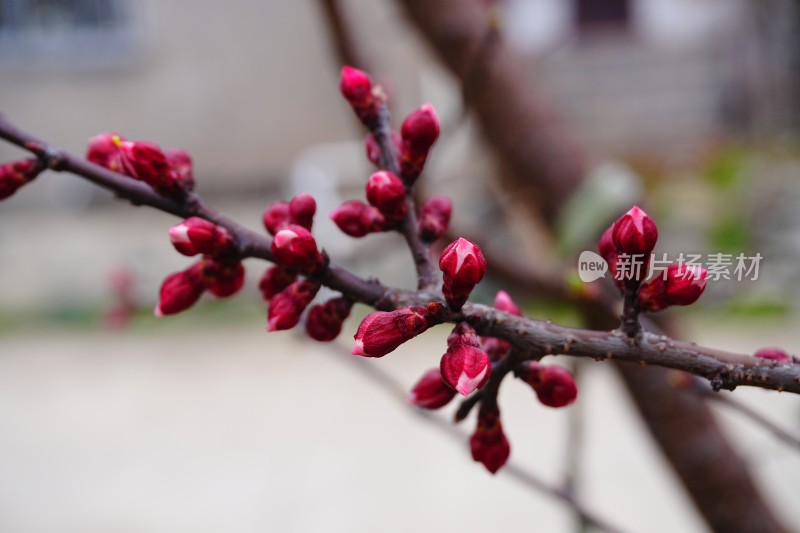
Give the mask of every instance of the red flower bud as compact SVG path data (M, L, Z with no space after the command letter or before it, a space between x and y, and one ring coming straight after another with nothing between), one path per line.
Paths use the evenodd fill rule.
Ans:
M205 290L206 286L203 280L203 263L199 262L190 266L187 270L170 274L164 281L160 289L159 302L154 312L157 317L179 313L189 308L195 304Z
M481 337L481 343L482 347L487 353L491 361L497 361L505 356L509 353L511 346L509 342L503 339L488 337ZM498 310L503 311L516 316L521 316L521 311L508 294L507 292L500 290L495 297L494 306Z
M304 227L309 230L312 230L313 220L317 208L315 199L307 193L303 193L294 197L288 204L289 214L291 218L291 223Z
M458 311L468 298L472 290L484 276L487 267L485 259L479 247L466 239L460 238L446 247L440 258L439 266L443 273L443 293L450 307Z
M470 446L473 459L481 463L494 475L507 461L510 455L510 445L503 431L498 405L493 401L484 401L480 406L476 431L470 438Z
M788 354L784 351L778 348L763 348L755 352L754 356L759 358L776 361L780 363L790 363L794 362L793 358Z
M433 242L440 238L445 232L449 224L452 211L452 204L450 199L445 196L434 196L424 201L420 208L419 219L419 228L420 238L425 242Z
M613 242L618 252L631 255L641 255L646 260L654 248L658 237L657 227L653 220L642 210L638 206L634 206L614 223L612 233Z
M349 66L344 66L341 71L340 84L340 89L342 94L350 104L359 119L368 127L374 125L377 120L379 103L373 93L372 82L369 76L364 72Z
M19 160L0 165L0 200L6 199L12 195L20 188L37 177L44 168L38 160L32 158L28 159Z
M170 148L165 153L167 160L172 169L175 176L185 190L190 191L194 189L195 185L193 174L193 165L191 157L185 150L178 148Z
M180 199L184 197L187 191L186 185L176 174L166 157L157 144L147 141L124 141L114 138L114 142L118 143L121 151L123 167L126 174L148 184L158 193L171 198Z
M97 135L89 139L86 158L91 162L104 167L112 171L125 174L122 159L122 154L119 146L125 139L113 132L105 132Z
M555 408L567 406L575 401L578 393L576 384L573 375L567 370L558 366L546 366L537 361L525 361L518 366L517 376L531 386L535 391L540 402L544 405Z
M291 329L299 322L301 314L313 299L320 288L320 284L309 280L304 280L293 283L288 287L273 297L269 303L268 320L267 331L274 331Z
M215 296L219 298L225 298L233 295L240 291L244 284L245 280L245 270L241 262L237 260L224 259L206 258L204 262L205 267L203 273L208 290Z
M313 339L322 342L328 342L334 340L340 333L345 319L349 316L353 303L350 299L342 297L329 300L325 303L312 306L308 314L305 325L307 334Z
M439 409L451 401L456 396L456 391L450 387L443 381L439 368L434 368L425 373L413 388L408 397L408 401L412 404L427 409Z
M274 236L279 231L291 223L291 216L288 202L277 201L270 204L265 210L262 216L262 221L265 228L270 234Z
M278 266L273 266L266 270L260 281L259 286L264 301L269 302L271 298L283 290L296 281L296 275Z
M271 247L276 263L283 267L297 269L306 272L313 270L320 262L321 258L315 239L307 229L296 225L289 225L276 233Z
M488 354L481 349L474 329L465 322L461 322L453 330L448 338L448 349L441 359L440 368L442 379L449 385L460 393L465 396L484 385L488 379L491 372L491 364Z
M506 291L501 290L497 292L494 303L494 307L499 310L516 316L523 316L518 306L514 302L510 296Z
M176 250L184 255L191 256L199 254L211 255L226 251L232 247L234 242L229 232L224 228L198 217L192 217L179 224L170 228L169 233L171 241Z
M346 234L350 236L359 238L371 233L382 231L386 226L386 220L379 210L374 207L357 200L353 200L344 203L333 211L330 216L339 229Z
M378 209L387 219L394 220L401 220L407 215L406 192L405 185L397 176L388 171L378 171L371 175L366 186L366 194L368 202Z
M409 115L402 124L401 130L402 146L400 152L400 161L402 174L407 183L413 183L422 171L430 149L438 137L440 129L439 120L431 104L426 104Z
M673 305L688 305L694 303L704 291L706 284L707 271L698 266L681 263L671 263L664 273L660 273L640 287L638 295L639 308L644 311L659 311Z
M436 323L433 316L426 307L419 306L417 307L409 307L389 312L374 312L366 316L362 321L354 337L356 341L355 346L352 351L353 354L369 357L382 357L389 353L406 341L418 335Z

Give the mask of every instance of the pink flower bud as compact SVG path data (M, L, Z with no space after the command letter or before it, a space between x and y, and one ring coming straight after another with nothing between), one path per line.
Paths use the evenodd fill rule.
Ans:
M292 223L304 227L309 230L312 230L313 221L317 206L314 198L305 192L294 197L288 204L290 218Z
M271 298L283 290L296 281L296 275L278 266L274 266L267 269L261 279L259 285L263 300L269 302Z
M147 141L122 141L115 139L119 145L122 156L123 167L126 174L148 184L158 193L171 198L180 199L184 197L188 190L185 183L179 179L166 157L157 144Z
M769 360L773 360L782 363L791 363L794 361L792 357L784 351L778 348L763 348L755 352L754 355L755 357Z
M501 290L497 292L494 303L494 307L499 310L516 316L523 316L519 308L506 291Z
M511 346L509 342L503 339L488 337L481 337L481 345L488 355L491 361L497 361L503 358L509 353ZM521 316L521 312L506 291L499 290L495 298L494 307L499 310L517 316Z
M262 216L262 221L265 228L270 234L274 236L279 231L291 223L291 217L289 205L287 202L277 201L270 204L265 210Z
M0 166L0 200L6 199L12 195L20 188L34 179L39 175L44 168L35 158L26 159L9 162Z
M204 261L205 267L203 272L208 290L215 296L219 298L225 298L233 295L240 291L244 284L245 280L245 270L240 260L206 258Z
M386 220L379 210L374 207L357 200L352 200L344 203L333 211L330 216L339 229L346 234L353 237L359 238L371 233L382 231L386 226Z
M440 368L442 379L450 386L465 396L484 385L488 379L491 372L491 362L487 353L481 349L474 329L465 322L461 322L453 330L448 338L448 349L441 359Z
M388 171L378 171L371 175L366 186L366 194L368 202L378 209L387 219L394 220L401 220L407 215L406 192L405 185L397 176Z
M322 342L328 342L334 340L340 333L345 319L349 316L353 303L350 299L342 297L331 299L324 303L312 306L308 314L305 325L307 334L313 339Z
M342 94L350 104L359 119L368 127L374 125L377 120L379 103L373 93L372 82L369 76L364 72L349 66L344 66L341 71L340 84L340 89Z
M443 381L439 368L434 368L425 373L422 378L418 381L409 394L408 399L409 403L425 409L438 409L449 403L456 396L456 391L450 387Z
M193 175L193 165L191 157L185 150L178 148L170 148L165 153L167 160L172 169L175 176L185 190L190 191L194 190L195 182Z
M425 242L429 243L438 240L446 231L450 221L452 210L452 202L447 196L433 196L424 201L420 207L419 220L419 228L420 238Z
M659 311L673 305L688 305L694 303L704 291L706 284L707 271L698 266L681 263L671 263L666 270L642 285L639 290L638 301L640 309L644 311Z
M304 280L293 283L288 287L276 295L270 300L269 305L267 332L292 329L299 321L302 314L305 309L313 299L320 288L320 284L309 280Z
M540 402L544 405L555 408L567 406L575 401L578 393L576 384L573 375L567 370L558 366L546 366L537 361L525 361L518 366L517 376L531 386L535 391Z
M300 226L290 224L276 233L272 243L272 250L276 263L286 268L291 268L306 272L313 270L322 261L314 238L308 230Z
M466 301L473 288L478 284L485 274L487 268L486 261L479 247L475 244L463 238L459 238L446 247L440 256L439 266L443 273L443 293L448 303L453 310L459 310Z
M169 233L171 241L176 250L184 255L191 256L199 254L211 255L227 251L233 246L234 242L229 232L224 228L198 217L192 217L169 229Z
M91 162L104 167L112 171L120 173L125 173L122 160L122 154L119 146L125 139L113 132L105 132L97 135L89 139L86 158Z
M478 422L476 430L470 439L470 446L473 459L481 463L494 475L507 461L510 455L510 445L503 431L499 409L495 401L485 401L481 403L478 415Z
M366 316L362 321L354 337L356 341L355 346L352 351L353 354L369 357L382 357L394 350L404 342L416 336L438 322L426 307L420 306L416 307L409 307L389 312L374 312Z
M658 237L657 227L653 220L642 210L638 206L634 206L614 223L612 233L613 242L618 252L626 254L643 256L646 260L654 248Z
M157 317L179 313L193 306L204 292L206 287L203 280L203 263L199 262L190 266L187 270L170 274L164 281L160 289L159 302L154 312Z
M402 174L407 183L413 183L422 171L430 149L438 137L440 129L439 120L431 104L426 104L406 117L401 129L402 146L400 152L400 161Z

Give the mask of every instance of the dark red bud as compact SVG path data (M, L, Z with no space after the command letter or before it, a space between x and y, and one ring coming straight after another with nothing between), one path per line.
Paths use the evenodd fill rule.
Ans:
M289 212L291 219L291 223L299 225L309 230L312 230L313 221L317 207L315 199L307 193L303 193L294 197L289 203Z
M277 264L286 268L298 269L304 272L310 272L320 263L321 257L315 240L311 233L304 227L290 224L276 233L272 243L272 252Z
M344 321L349 316L353 303L350 299L342 297L329 300L324 303L315 305L310 308L305 324L307 334L313 339L322 342L327 342L332 341L340 334Z
M416 336L438 322L426 307L409 307L389 312L374 312L366 316L362 321L354 337L356 341L352 354L370 357L381 357L389 353L406 341Z
M525 361L518 366L517 376L531 386L542 404L554 408L567 406L577 399L578 390L573 375L567 370L558 366L546 366L537 361Z
M377 208L374 207L357 200L352 200L344 203L333 211L330 217L341 231L350 236L358 238L363 237L368 234L385 230L386 225L386 221L384 217Z
M438 240L445 232L449 224L452 212L452 202L447 196L434 196L424 201L420 208L419 219L419 228L420 238L425 242L429 243Z
M298 323L303 312L313 299L320 288L320 283L304 280L293 283L288 287L276 295L270 300L269 305L267 332L292 329Z
M480 281L486 273L487 266L486 261L479 247L475 244L463 238L459 238L446 247L440 256L439 266L443 273L443 293L450 307L458 311L468 298L472 290Z
M154 312L157 317L179 313L189 308L195 304L205 290L202 272L203 266L201 261L190 266L187 270L170 274L164 281L160 289L159 302Z
M425 373L421 379L417 382L408 396L408 401L412 404L427 409L439 409L451 401L456 396L456 391L445 383L438 368L434 368Z
M44 170L43 165L36 159L31 158L9 162L0 166L0 200L6 199L12 195L20 188L34 179Z
M371 175L366 186L366 195L369 203L378 209L387 219L394 220L399 220L405 217L407 213L406 194L405 184L395 175L388 171L378 171Z
M270 234L274 236L279 231L291 223L291 216L288 202L277 201L270 204L265 210L262 216L262 221L265 228Z
M499 409L495 401L483 401L480 406L476 431L470 438L470 446L473 459L481 463L494 475L507 461L510 455L510 445L503 431Z
M269 302L271 298L283 290L296 281L297 275L278 266L273 266L266 270L259 283L259 287L264 301Z

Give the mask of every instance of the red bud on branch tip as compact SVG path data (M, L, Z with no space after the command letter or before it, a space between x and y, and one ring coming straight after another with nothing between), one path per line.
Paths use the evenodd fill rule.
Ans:
M351 354L369 357L382 357L394 350L406 341L418 335L438 322L426 307L417 306L404 308L389 312L374 312L366 316L362 321L354 337L356 342Z
M278 266L274 266L267 269L263 275L259 283L259 289L261 292L263 300L267 302L274 296L296 281L296 275Z
M303 193L296 196L289 202L288 206L291 223L304 227L309 230L312 230L313 221L317 207L315 199L307 193Z
M171 241L176 250L185 256L193 256L198 254L211 255L226 251L232 247L234 243L233 239L227 230L199 217L190 217L183 222L169 229L169 233Z
M0 200L6 199L14 194L17 190L37 177L40 172L44 169L43 165L35 159L29 158L0 165Z
M419 220L419 230L420 238L425 242L430 243L439 239L445 232L449 224L452 212L452 202L447 196L433 196L424 201L420 207Z
M784 351L778 348L762 348L754 353L755 357L769 360L773 360L782 363L790 363L794 361L792 357Z
M450 387L443 381L439 368L434 368L425 373L421 379L417 382L409 394L408 399L409 403L425 409L438 409L449 403L456 396L456 391Z
M219 298L226 298L235 294L241 290L245 281L245 270L240 260L206 258L204 261L204 268L203 273L208 290L215 296Z
M277 201L270 204L265 210L262 216L262 221L265 228L270 234L274 236L279 231L291 223L291 217L289 205L287 202Z
M547 366L537 361L525 361L519 365L516 372L517 376L533 388L540 402L544 405L555 408L567 406L575 401L578 393L576 384L573 376L568 370L555 365Z
M446 247L440 258L439 266L443 273L443 293L450 307L454 310L459 310L468 298L472 290L480 281L486 273L487 266L486 261L479 247L475 244L463 238L459 238Z
M288 287L273 297L269 303L267 332L292 329L298 323L303 312L313 299L317 293L320 287L319 283L308 280L304 280L293 283Z
M170 148L165 153L167 160L173 171L175 176L185 190L190 191L194 190L195 184L193 173L193 165L191 157L185 150L178 148Z
M322 342L327 342L332 341L340 334L344 321L349 315L353 305L352 300L342 297L329 300L325 303L312 306L308 314L305 325L307 334L313 339Z
M344 203L331 213L330 217L341 231L350 236L358 238L366 236L368 234L385 230L386 222L385 218L378 209L355 199Z
M369 76L364 72L349 66L344 66L341 71L340 82L340 88L341 92L345 98L350 104L359 119L367 126L373 125L377 121L379 101L374 97L372 82Z
M480 406L476 431L470 438L471 453L474 460L481 463L494 475L507 461L510 455L510 445L503 431L499 409L495 401L484 401Z
M638 297L639 308L644 311L659 311L674 305L689 305L695 302L704 291L706 284L707 271L699 266L680 263L671 263L664 272L660 273L640 287Z
M612 233L613 242L618 252L633 255L643 255L646 259L653 250L657 242L658 234L656 223L642 210L638 206L634 206L614 223Z
M121 173L125 173L123 166L120 145L125 139L113 132L105 132L97 135L89 139L86 158L91 162L115 172Z
M440 128L439 120L431 104L426 104L409 115L404 122L401 128L401 147L399 155L402 176L407 183L411 184L416 180L422 171L426 162L429 150L438 137Z
M307 272L313 270L322 260L315 240L311 233L304 227L290 224L276 233L271 246L273 255L277 264L286 268L292 268Z
M186 270L170 274L164 281L160 289L159 302L154 312L156 317L178 313L187 309L194 305L206 289L202 274L203 266L202 261L192 265Z
M387 219L394 220L399 220L404 218L407 214L406 193L405 185L397 176L388 171L379 171L372 174L369 179L366 186L366 194L368 202L378 209Z
M488 354L480 348L475 330L466 323L462 322L456 326L448 337L448 348L440 362L440 369L443 380L450 386L465 396L484 385L488 379L491 372L491 364Z

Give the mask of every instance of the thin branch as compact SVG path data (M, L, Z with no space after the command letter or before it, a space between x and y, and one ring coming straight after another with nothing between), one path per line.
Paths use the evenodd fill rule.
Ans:
M320 0L322 11L336 50L336 55L338 62L342 65L349 65L360 69L365 70L366 66L352 37L346 14L342 8L340 0Z

